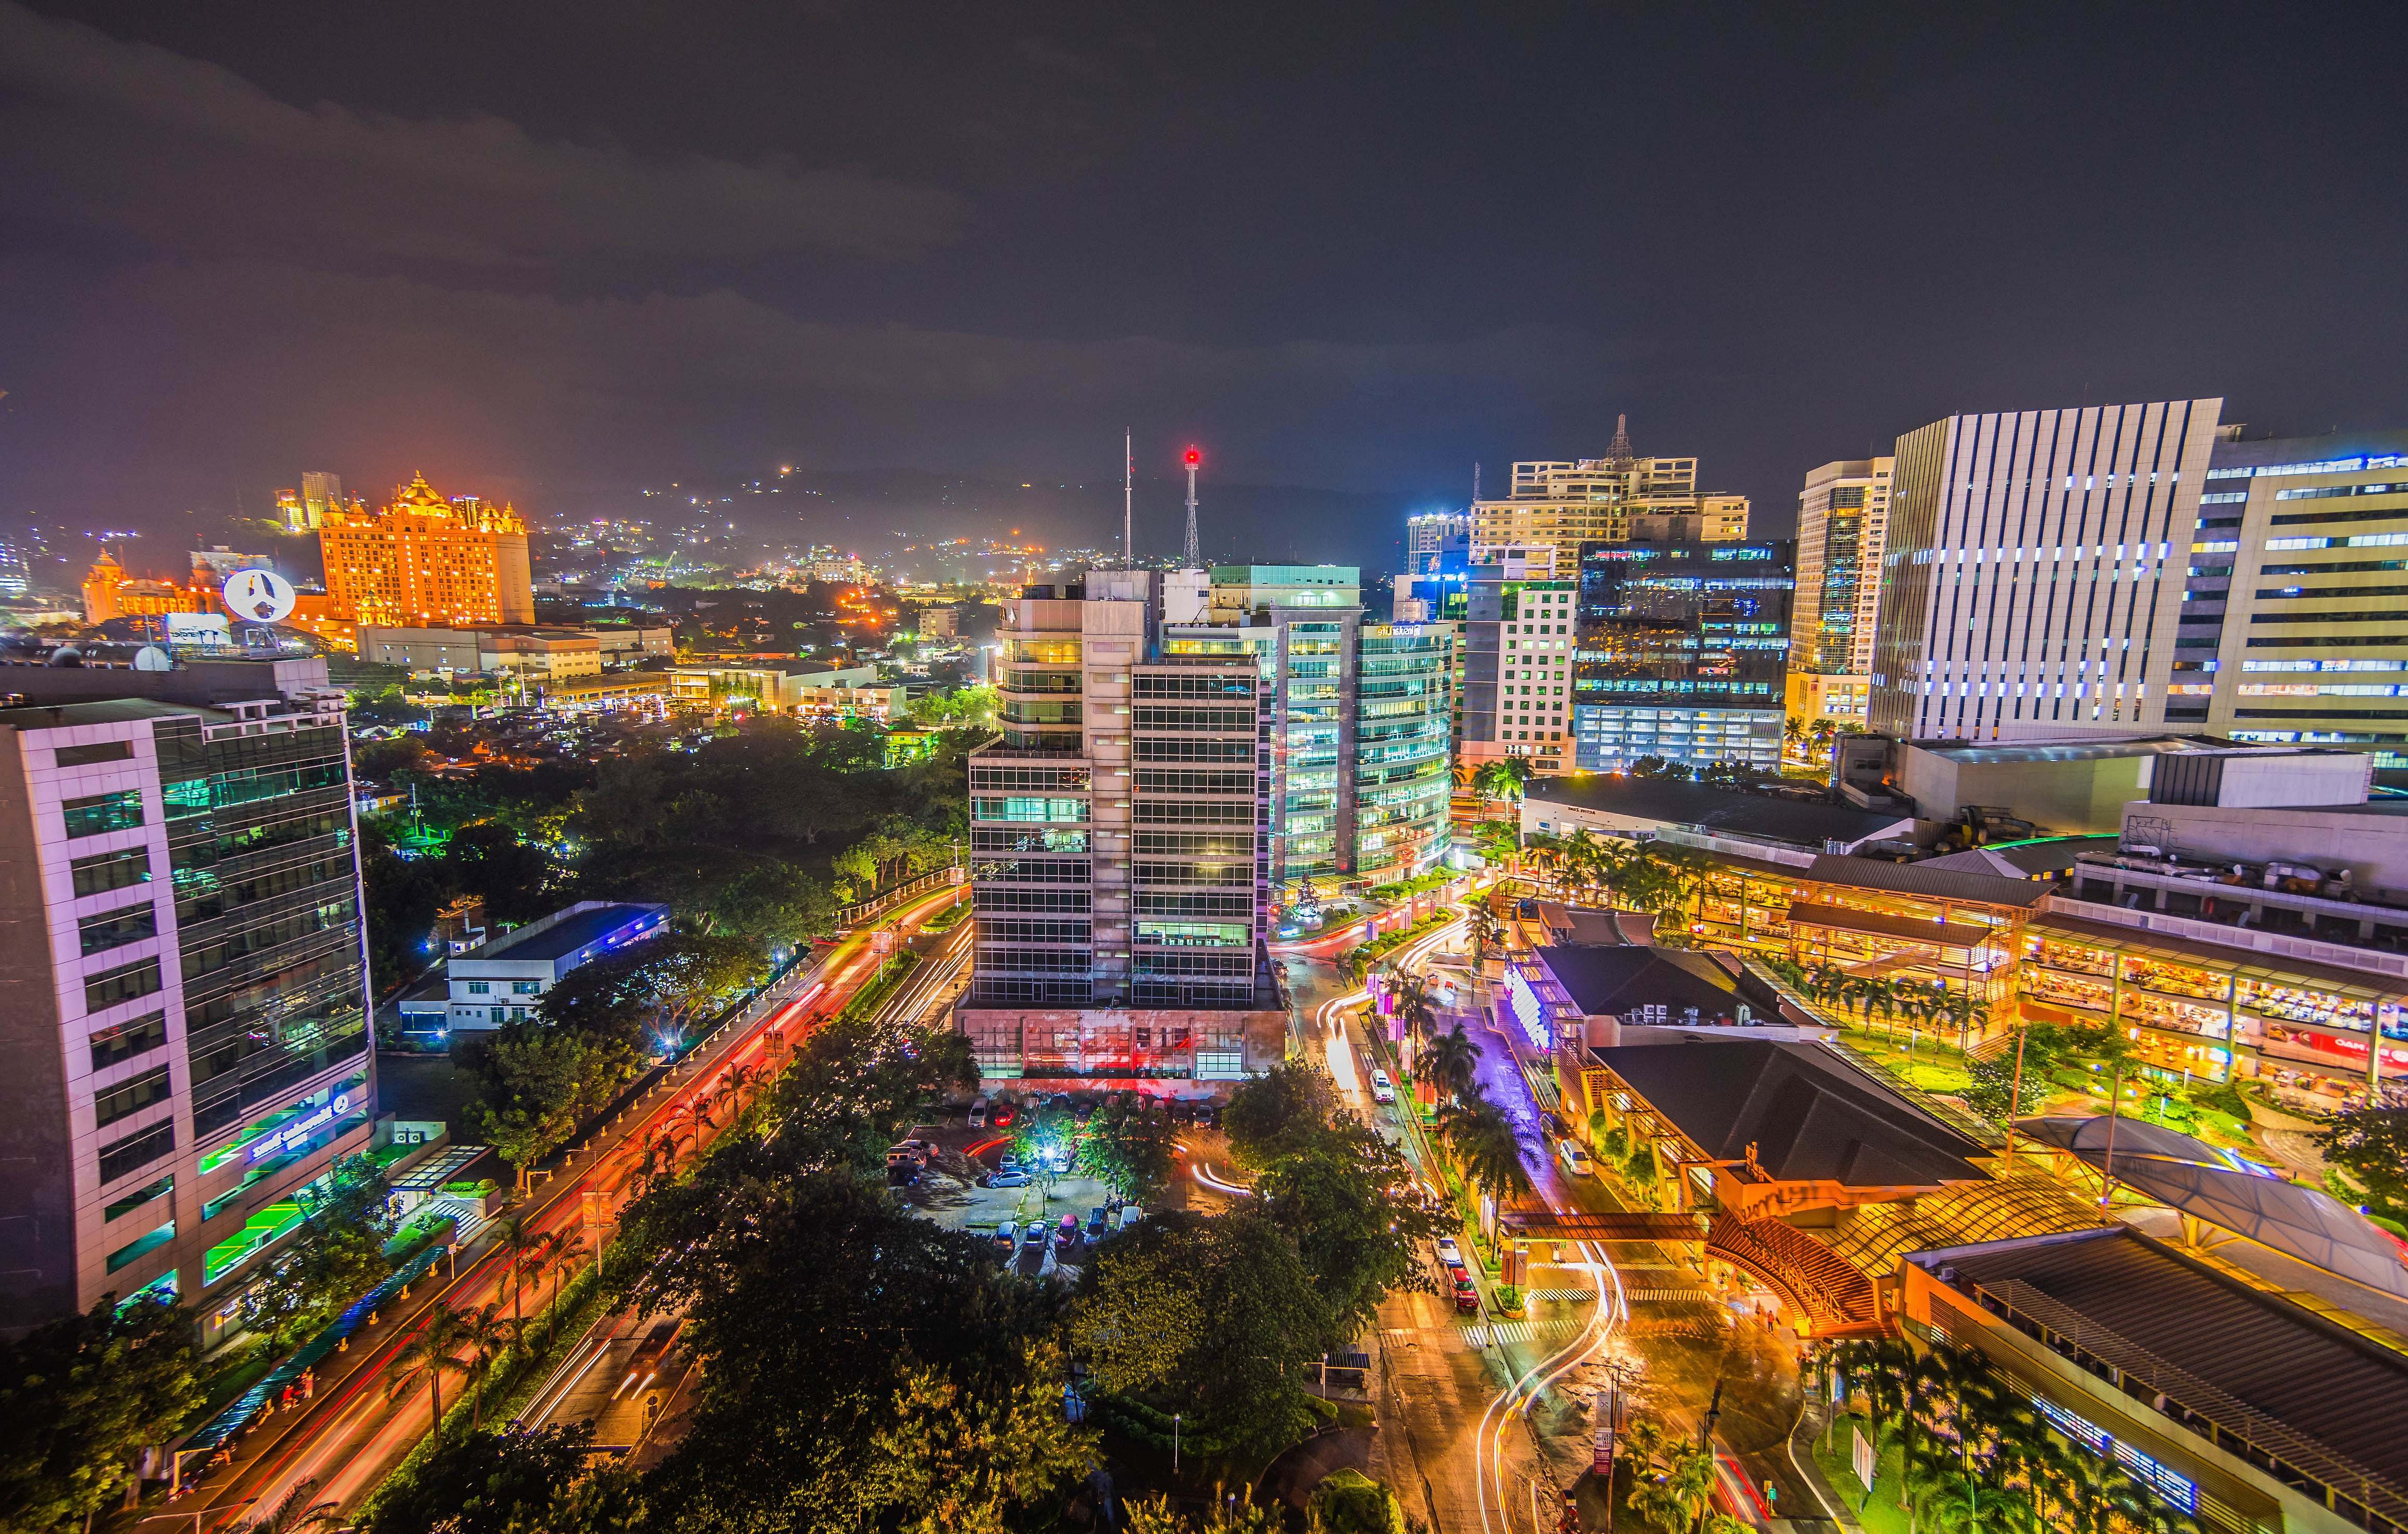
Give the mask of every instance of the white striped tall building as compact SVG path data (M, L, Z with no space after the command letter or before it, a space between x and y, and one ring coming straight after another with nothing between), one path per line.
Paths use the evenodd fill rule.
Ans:
M1982 738L2079 729L2162 726L2189 557L2222 400L2203 399L1949 417L1899 438L1871 681L1870 728L1905 738Z

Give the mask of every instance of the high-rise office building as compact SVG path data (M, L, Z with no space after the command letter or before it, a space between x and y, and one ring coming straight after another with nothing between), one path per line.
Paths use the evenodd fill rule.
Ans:
M163 672L5 666L0 691L27 700L0 712L0 1106L8 1125L10 1173L0 1181L0 1222L9 1257L0 1277L0 1326L25 1326L88 1308L105 1294L170 1296L195 1306L212 1342L234 1322L233 1299L301 1218L295 1194L371 1140L375 1082L365 1009L368 990L342 695L326 686L324 661L202 662Z
M1631 452L1626 433L1618 431L1612 450L1603 459L1516 462L1506 497L1476 500L1470 512L1470 561L1475 564L1499 564L1512 557L1542 558L1539 551L1550 551L1553 578L1571 580L1578 548L1586 542L1640 539L1680 542L1735 540L1745 538L1750 506L1745 496L1698 492L1698 461L1692 457L1639 457Z
M1399 623L1460 622L1466 617L1469 565L1469 517L1466 512L1424 513L1408 518L1405 567L1395 578L1391 616Z
M1526 758L1535 773L1545 775L1571 769L1572 693L1571 662L1577 645L1579 582L1571 580L1531 579L1501 565L1475 566L1471 572L1464 632L1463 694L1457 751L1462 765L1475 772L1491 762L1510 757Z
M2408 594L2408 431L2243 441L2234 427L2218 437L2206 471L2165 713L2166 722L2251 740L2364 744L2387 767L2408 766L2408 640L2400 596Z
M320 531L329 617L338 622L401 626L532 624L534 612L526 527L509 505L496 507L473 496L446 500L419 477L397 492L393 503L379 510L329 510Z
M1291 892L1302 881L1380 883L1424 870L1444 852L1450 787L1455 633L1447 624L1373 622L1365 612L1355 566L1216 566L1207 624L1168 626L1162 647L1170 654L1244 654L1254 658L1271 707L1270 867L1273 887Z
M1268 968L1269 699L1255 658L1241 652L1164 653L1157 573L1140 570L1090 570L1080 584L1032 587L1011 606L998 675L1002 739L970 757L972 886L978 922L971 991L956 1016L987 1078L1231 1080L1280 1059L1284 1030Z
M2222 401L2208 399L1948 417L1898 439L1871 677L1870 728L1902 738L1979 738L2055 729L2153 727L2163 724L2187 566Z
M1777 772L1784 734L1784 685L1794 581L1789 543L1778 541L1688 545L1593 544L1583 548L1574 667L1573 766L1584 770L1621 770L1649 755L1700 770L1727 762Z
M1789 654L1791 668L1829 676L1865 676L1870 671L1881 584L1881 559L1886 538L1893 458L1829 462L1809 472L1799 497L1798 549Z

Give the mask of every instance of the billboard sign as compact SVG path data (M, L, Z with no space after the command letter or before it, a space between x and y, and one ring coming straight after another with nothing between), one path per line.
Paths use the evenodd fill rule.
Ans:
M224 615L217 613L176 613L162 614L165 641L170 646L213 649L228 647L233 643L229 622Z
M255 568L236 571L227 579L221 595L228 616L242 622L272 624L282 622L294 612L298 598L291 582L272 570Z

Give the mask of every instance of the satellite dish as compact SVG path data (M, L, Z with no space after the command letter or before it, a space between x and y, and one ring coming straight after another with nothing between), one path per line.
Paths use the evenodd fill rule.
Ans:
M70 668L83 667L83 657L81 652L73 646L63 646L50 653L45 665L53 667Z
M247 622L274 624L290 616L296 607L297 595L290 581L270 569L253 568L236 571L226 580L221 596L229 616Z
M146 672L165 672L173 669L173 662L168 652L155 645L145 645L136 654L132 663L135 670Z

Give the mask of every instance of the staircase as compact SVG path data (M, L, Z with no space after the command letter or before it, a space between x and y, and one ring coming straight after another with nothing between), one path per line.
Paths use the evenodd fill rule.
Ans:
M1868 1326L1879 1320L1871 1280L1813 1238L1778 1220L1743 1221L1727 1213L1715 1213L1709 1226L1706 1250L1762 1277L1788 1294L1822 1330Z

